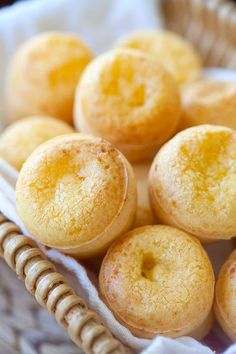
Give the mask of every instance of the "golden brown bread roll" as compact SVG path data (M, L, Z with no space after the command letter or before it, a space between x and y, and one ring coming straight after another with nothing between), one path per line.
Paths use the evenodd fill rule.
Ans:
M32 116L20 120L8 126L0 136L0 156L2 157L10 164L18 170L20 170L24 162L37 147L44 142L56 136L64 134L73 133L72 127L66 123L54 118L47 116Z
M221 239L230 239L236 235L236 132L229 128L221 126L203 125L187 129L179 133L173 138L165 144L157 154L152 165L149 176L149 192L152 206L156 215L162 223L172 225L182 229L196 236L201 240L206 242L215 241Z
M16 205L18 213L29 232L39 241L44 244L80 258L88 258L105 251L111 242L131 227L136 209L136 184L132 168L124 156L109 143L99 138L78 133L56 137L41 145L28 158L20 172L16 187Z
M140 30L126 36L119 41L117 45L120 47L130 48L142 51L153 56L157 62L162 64L173 76L178 84L179 85L183 85L196 79L200 75L201 65L201 60L195 49L193 47L190 42L189 42L178 34L168 31L162 30Z
M91 52L88 48L76 35L58 32L45 32L34 37L25 42L16 52L10 64L6 84L6 98L7 118L8 122L12 122L20 118L31 115L48 115L56 117L72 124L72 109L74 97L74 92L78 81L84 69L92 58Z
M184 232L168 226L160 225L154 225L137 228L127 233L124 237L117 240L110 247L103 261L99 277L99 284L103 298L118 320L130 330L134 335L144 338L153 338L157 335L162 335L174 338L184 335L196 335L198 338L205 335L212 323L211 311L214 292L214 276L211 264L205 251L198 240Z
M88 65L82 76L76 91L74 113L74 121L77 128L82 132L100 136L113 143L132 162L141 161L153 155L162 144L175 133L179 122L181 111L180 99L178 89L172 77L151 57L140 52L127 49L121 49L108 52L98 57Z
M183 112L179 130L181 130L196 125L207 124L224 125L236 129L236 82L230 82L207 80L206 79L197 81L186 86L182 92Z

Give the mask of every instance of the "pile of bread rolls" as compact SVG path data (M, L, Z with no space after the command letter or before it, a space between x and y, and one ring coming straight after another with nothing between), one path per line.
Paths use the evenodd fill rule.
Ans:
M0 137L0 156L20 172L16 187L16 202L17 210L26 228L41 243L77 258L94 262L103 257L99 272L100 295L118 320L138 337L152 338L159 334L174 338L186 334L201 340L209 331L215 314L224 331L232 340L236 340L236 253L233 252L220 271L216 285L212 265L202 244L236 237L236 130L236 83L204 80L201 76L202 67L200 58L190 43L172 32L151 30L136 32L118 41L111 50L95 58L86 44L75 35L55 32L43 33L29 40L19 48L10 62L6 80L7 127Z

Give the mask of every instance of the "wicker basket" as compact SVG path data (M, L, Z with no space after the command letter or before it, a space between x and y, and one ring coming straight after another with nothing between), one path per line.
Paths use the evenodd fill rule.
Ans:
M171 30L179 33L189 39L195 46L202 57L205 66L212 66L225 67L231 69L236 69L236 5L231 1L209 0L162 0L162 8L164 16L164 23L167 28Z
M63 276L55 271L55 266L49 262L33 242L24 236L16 226L0 214L0 253L7 263L25 283L27 290L34 295L38 303L47 310L68 333L73 342L86 353L103 354L121 354L130 351L112 337L111 333L101 323L97 315L89 310L84 303L67 284L67 282ZM189 39L195 46L201 54L205 65L214 66L219 66L236 69L236 8L235 3L212 0L163 0L161 4L166 28L178 32ZM24 306L13 315L14 306L19 296L24 297L19 284L16 279L14 288L10 288L8 284L1 275L0 284L0 314L2 321L0 328L0 353L14 353L35 354L39 352L35 350L35 346L31 346L25 334L28 325L32 327L33 319L21 321L24 310ZM57 342L52 344L49 337L47 344L39 350L43 354L63 353L74 354L81 351L68 340L66 335L58 329L56 333ZM31 309L31 313L41 318L41 324L33 326L33 330L38 333L44 330L43 319L49 314L44 310L36 311L34 302L26 300ZM1 260L0 265L1 274L7 271ZM12 303L12 295L15 299Z

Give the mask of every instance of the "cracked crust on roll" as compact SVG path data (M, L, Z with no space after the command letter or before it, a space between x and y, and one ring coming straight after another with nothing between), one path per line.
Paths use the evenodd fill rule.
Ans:
M50 247L57 248L66 253L82 258L86 258L104 251L114 239L131 227L136 209L136 183L132 168L122 154L109 143L102 139L77 133L69 135L64 135L48 141L36 149L24 165L20 173L16 188L16 204L18 212L29 232L33 234L38 241Z
M157 335L162 335L174 338L196 332L198 337L205 334L209 321L213 301L214 289L214 276L212 266L206 253L198 240L182 231L168 226L160 225L153 225L138 228L131 231L115 242L109 249L103 261L99 277L99 284L103 298L118 320L128 328L134 335L144 338L153 338ZM204 330L200 332L201 326L205 326Z
M178 227L196 236L201 240L205 242L210 242L222 239L229 239L236 236L236 186L235 182L236 178L236 132L230 128L219 126L204 125L187 129L179 133L161 148L154 159L149 176L149 191L151 203L154 211L159 220L163 223Z

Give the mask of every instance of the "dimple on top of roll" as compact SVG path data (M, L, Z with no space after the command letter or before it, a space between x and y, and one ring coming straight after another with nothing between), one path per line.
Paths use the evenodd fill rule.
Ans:
M101 234L114 220L119 214L127 197L128 174L125 159L121 153L104 140L81 134L72 134L58 137L49 141L42 145L31 155L22 168L16 187L17 209L29 231L43 243L49 246L67 248L72 248L88 242Z
M162 66L161 66L150 56L140 52L128 49L118 49L106 53L99 57L89 64L82 76L76 92L74 112L75 123L82 132L92 133L101 136L116 145L121 151L131 149L135 149L139 147L143 149L157 148L171 136L177 127L179 122L181 109L179 93L175 82Z
M162 147L154 160L150 173L149 182L151 201L157 215L164 222L181 228L203 239L209 240L220 239L228 239L236 235L236 132L229 128L221 126L202 125L184 130L177 135Z
M100 287L104 298L119 320L127 326L134 334L146 338L152 338L158 334L174 337L188 333L203 322L211 308L213 299L214 287L214 274L209 260L205 251L198 241L184 232L168 226L159 225L141 227L131 231L122 238L113 243L104 259L100 273Z

